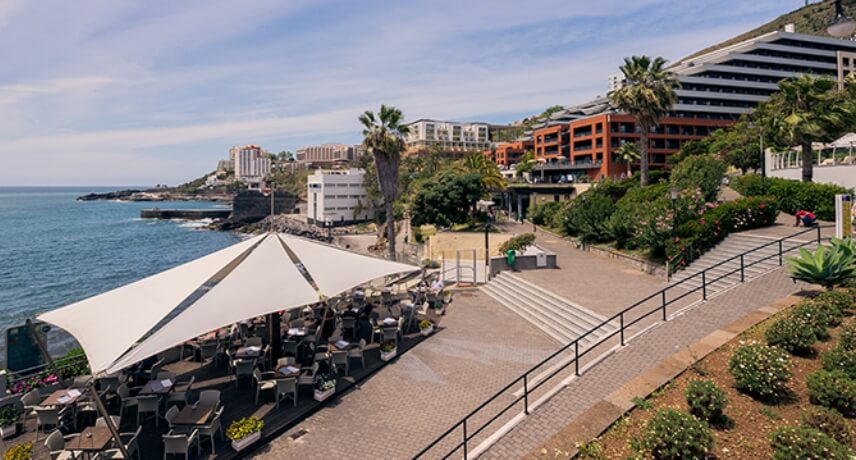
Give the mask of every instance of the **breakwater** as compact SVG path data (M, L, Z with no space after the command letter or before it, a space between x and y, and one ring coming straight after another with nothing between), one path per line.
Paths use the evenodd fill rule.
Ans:
M185 219L190 220L213 219L224 219L229 217L232 211L231 209L171 209L147 208L140 211L140 218L167 219Z

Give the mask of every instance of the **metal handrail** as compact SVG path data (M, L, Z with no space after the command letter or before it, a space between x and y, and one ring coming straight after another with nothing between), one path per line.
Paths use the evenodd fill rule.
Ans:
M707 286L720 280L739 272L741 282L745 282L745 269L778 256L779 266L783 265L783 254L808 245L821 242L821 226L815 226L767 243L724 260L649 295L613 315L571 342L561 347L506 385L465 415L416 454L413 459L421 458L458 429L463 429L463 438L454 447L440 458L446 459L462 448L464 460L468 458L469 447L467 443L522 400L524 404L524 414L529 415L529 395L568 367L574 364L576 377L580 375L580 359L605 342L619 335L621 346L625 345L625 331L630 327L658 312L662 312L662 321L667 321L667 307L680 300L701 290L703 300L707 300ZM490 404L521 382L523 382L523 394L514 398L494 415L474 431L468 430L468 421ZM567 361L544 377L532 387L528 386L529 376L556 357L573 348L574 358ZM617 320L620 325L618 329L602 337L581 352L580 343L590 335L604 328ZM625 323L625 314L658 297L662 298L661 303L634 320ZM665 293L697 277L701 277L702 284L692 289L684 288L686 292L668 301ZM709 271L737 259L741 261L738 267L710 281L706 277ZM777 252L747 264L744 257L775 244L779 246ZM816 238L785 249L782 242L816 230Z

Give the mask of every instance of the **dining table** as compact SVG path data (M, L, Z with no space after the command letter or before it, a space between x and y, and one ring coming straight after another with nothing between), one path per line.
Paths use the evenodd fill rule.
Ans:
M160 395L168 393L172 390L175 383L173 379L170 378L166 379L162 379L158 380L156 379L148 381L137 394L142 395L151 395L153 394Z
M89 459L96 453L103 451L107 448L112 438L112 434L108 428L103 426L93 426L85 428L78 436L72 437L65 442L65 449L73 451L77 451L85 453Z
M176 416L173 420L173 425L190 426L201 426L207 424L217 408L218 403L215 401L206 402L200 401L193 404L186 405Z
M39 404L41 406L66 406L74 404L79 399L82 397L82 392L78 389L73 388L71 389L63 389L55 391Z

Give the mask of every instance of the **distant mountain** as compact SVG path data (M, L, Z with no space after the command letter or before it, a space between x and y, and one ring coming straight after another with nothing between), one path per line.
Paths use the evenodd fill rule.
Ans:
M728 46L771 32L783 29L786 24L794 23L796 33L802 33L823 36L827 36L826 27L835 14L834 7L834 1L826 0L811 4L782 15L777 18L758 27L723 42L704 49L682 59L682 61ZM843 0L843 4L846 14L852 17L856 15L856 0Z

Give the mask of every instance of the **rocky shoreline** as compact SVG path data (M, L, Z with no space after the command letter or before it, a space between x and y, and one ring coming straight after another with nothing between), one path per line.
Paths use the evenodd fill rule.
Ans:
M223 231L232 231L251 234L272 231L290 234L328 243L338 236L348 235L357 233L353 227L339 227L331 228L328 235L328 230L316 227L286 214L277 214L253 223L234 222L227 219L210 224L209 229Z
M157 202L158 201L208 201L231 202L234 195L225 193L184 193L172 191L149 191L129 189L110 192L92 193L80 196L76 199L79 201L92 201L105 200Z

